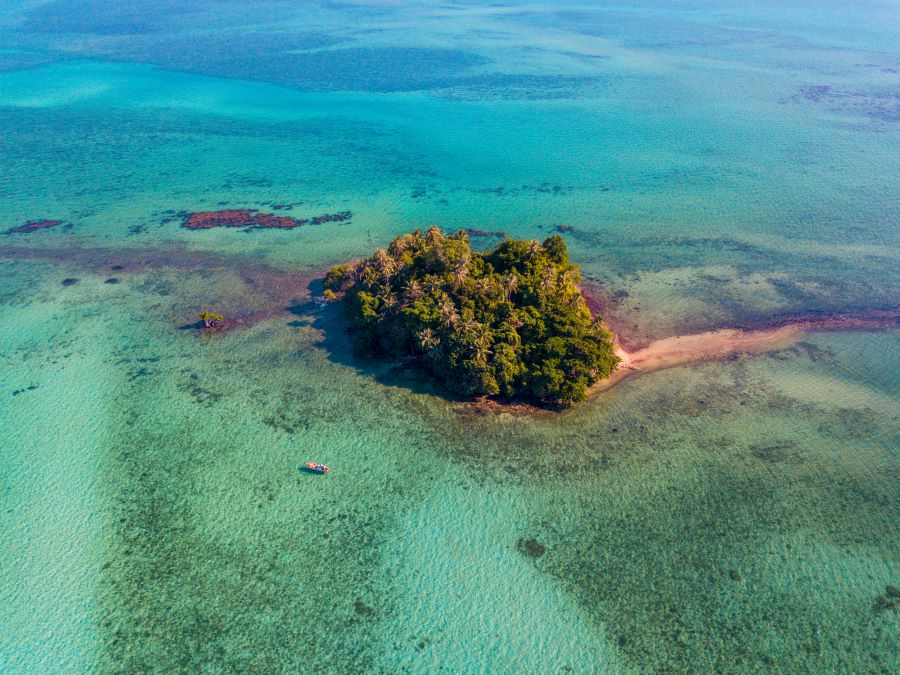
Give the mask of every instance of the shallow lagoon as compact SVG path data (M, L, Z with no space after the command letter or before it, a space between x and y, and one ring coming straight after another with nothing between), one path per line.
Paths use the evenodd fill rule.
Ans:
M238 4L183 12L164 2L139 14L88 13L56 1L49 10L3 9L2 102L1 230L35 218L64 218L73 228L2 237L0 412L3 500L0 665L5 671L173 670L506 671L896 671L898 614L878 601L898 579L898 345L896 333L813 333L791 349L751 359L678 368L633 379L568 413L528 418L507 413L484 415L446 399L415 375L356 362L342 341L339 322L305 303L306 284L324 265L365 252L419 223L503 230L520 237L544 237L559 223L576 228L566 237L588 276L608 286L640 339L813 312L858 312L897 307L897 163L895 11L891 6L774 9L664 8L648 2L630 10L442 7L288 7L279 3L251 31L261 37L242 59L226 48L247 15ZM285 232L181 229L169 212L215 208L273 208L298 217L350 208L354 220ZM252 326L209 338L180 328L205 306L268 314ZM335 467L324 480L296 471L309 458ZM53 29L52 17L69 12L80 34ZM183 47L204 37L199 55Z

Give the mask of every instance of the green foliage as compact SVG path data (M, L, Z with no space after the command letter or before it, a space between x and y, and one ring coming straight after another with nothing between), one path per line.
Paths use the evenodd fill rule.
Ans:
M387 249L378 249L370 258L333 267L325 278L326 295L345 299L354 327L356 345L371 354L393 356L416 355L451 391L468 396L491 395L535 397L548 404L567 405L584 399L587 387L612 373L619 360L614 351L612 337L599 319L592 317L579 288L580 276L577 266L569 262L566 244L558 234L542 242L504 239L495 249L483 253L473 252L464 231L445 236L437 227L423 233L418 231L396 238Z
M207 328L221 328L224 324L224 316L205 311L199 312L199 319L204 323Z

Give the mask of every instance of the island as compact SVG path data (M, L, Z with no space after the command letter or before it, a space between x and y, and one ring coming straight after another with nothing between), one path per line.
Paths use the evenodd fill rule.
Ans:
M350 319L354 345L363 355L386 358L409 358L436 376L450 392L467 397L495 397L530 400L546 405L565 407L584 399L589 387L612 374L619 362L613 338L599 317L592 316L579 287L581 279L578 267L569 260L567 246L558 234L541 242L504 239L492 249L481 252L472 251L466 230L448 234L433 226L424 233L418 230L395 238L387 248L378 249L371 257L335 266L325 275L324 299L344 302Z

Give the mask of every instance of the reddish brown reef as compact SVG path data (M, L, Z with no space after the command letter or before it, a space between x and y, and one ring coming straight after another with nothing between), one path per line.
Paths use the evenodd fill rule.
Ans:
M33 220L27 222L22 225L8 229L3 233L7 235L29 233L44 229L52 228L60 225L64 222L60 220Z
M464 230L468 236L483 237L505 237L507 232L503 231L492 231L470 228Z
M346 211L314 217L310 219L299 219L268 213L261 213L254 209L227 209L216 211L186 212L182 214L183 220L183 227L194 230L210 229L220 227L239 227L247 230L276 228L281 229L290 229L309 224L317 225L329 222L339 222L349 220L352 216L351 211Z

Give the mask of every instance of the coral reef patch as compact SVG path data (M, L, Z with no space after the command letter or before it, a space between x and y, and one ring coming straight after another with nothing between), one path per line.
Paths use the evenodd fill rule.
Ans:
M522 538L517 543L516 549L524 555L535 558L543 556L546 552L546 547L533 538Z
M39 220L32 220L27 222L22 225L11 228L5 231L4 234L6 235L31 233L37 231L56 227L63 224L64 221L56 220L41 219Z
M468 228L464 230L466 234L472 237L506 237L506 231L492 231L472 228Z
M881 612L887 610L896 610L900 604L900 589L891 585L887 585L884 593L876 598L873 608L876 612Z
M255 209L225 209L216 211L184 212L180 214L183 227L193 230L202 230L223 227L243 228L245 231L261 229L291 229L309 224L316 225L332 222L341 222L349 220L352 216L351 211L345 211L313 217L308 219L298 219L286 216L260 212Z

